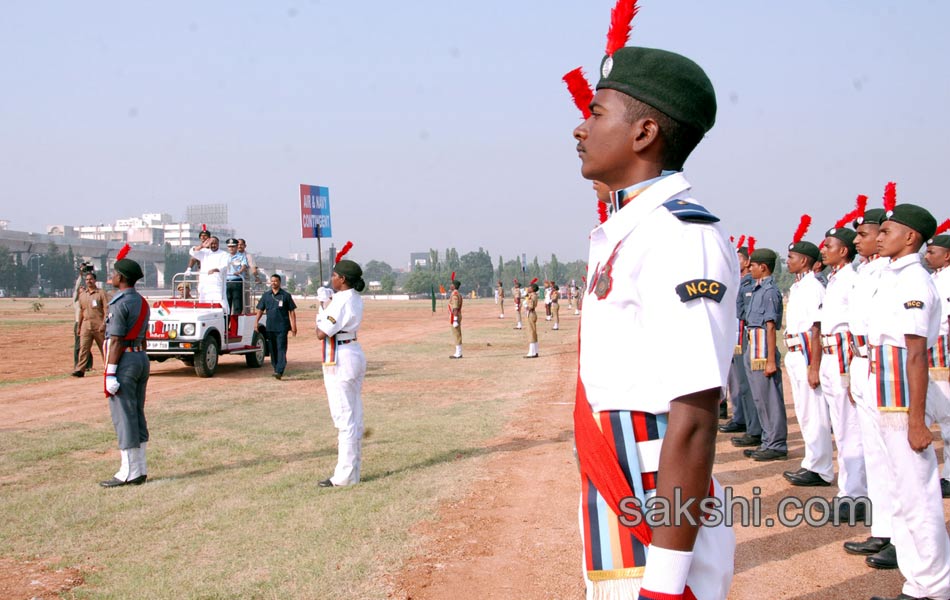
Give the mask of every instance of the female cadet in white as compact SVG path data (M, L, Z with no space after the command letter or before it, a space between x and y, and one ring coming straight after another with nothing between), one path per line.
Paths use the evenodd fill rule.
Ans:
M896 205L881 226L877 240L880 254L891 260L882 271L872 302L868 338L871 349L869 385L878 402L880 434L885 450L894 503L892 544L896 547L898 567L906 579L902 592L912 598L950 599L950 542L944 520L936 456L932 443L932 435L924 419L928 382L927 351L936 342L940 323L940 301L933 282L921 263L919 248L936 230L936 222L927 211L914 205Z
M841 227L828 230L822 250L822 262L832 268L820 312L822 353L814 359L820 360L820 374L821 390L830 418L831 425L837 445L838 481L838 497L862 498L867 496L867 485L861 434L856 408L849 397L849 382L846 378L850 365L849 300L857 275L851 264L855 250L853 243L855 231ZM858 508L856 519L863 516Z
M361 391L366 369L366 359L356 338L363 316L363 301L358 292L365 288L361 269L357 263L349 260L340 260L334 268L331 278L331 284L335 292L329 305L317 316L317 338L330 344L335 351L335 366L324 368L325 376L332 370L325 382L331 415L335 426L338 430L338 460L333 476L318 483L320 487L346 486L360 481L361 443L364 431Z

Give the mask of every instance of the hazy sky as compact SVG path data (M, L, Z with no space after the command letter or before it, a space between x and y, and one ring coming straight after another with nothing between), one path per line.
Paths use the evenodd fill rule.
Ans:
M0 20L0 215L14 230L43 231L48 224L88 224L162 210L180 218L188 204L228 202L232 223L258 253L315 252L315 241L300 239L298 187L301 183L330 186L335 243L353 240L355 260L381 259L403 267L410 252L454 246L462 253L482 247L493 254L586 259L587 234L596 221L593 193L581 177L571 132L580 120L560 76L581 65L593 80L603 51L612 0L346 1L66 1L4 0ZM811 239L852 207L856 194L865 192L877 206L886 181L897 180L900 200L929 206L940 221L950 216L950 203L938 193L950 151L950 35L950 1L760 1L641 0L631 44L666 48L691 57L708 71L719 97L718 123L685 166L697 199L720 216L732 234L756 234L760 246L785 247L804 210L816 219Z

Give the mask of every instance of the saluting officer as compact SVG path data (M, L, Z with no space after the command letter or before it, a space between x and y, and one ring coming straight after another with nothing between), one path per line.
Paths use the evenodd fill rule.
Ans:
M455 274L453 271L450 284L451 292L448 302L450 319L455 345L455 354L449 357L452 359L462 359L462 332L461 327L463 298L459 291L461 283L455 279Z
M539 357L537 326L537 315L536 310L539 299L538 294L539 288L534 278L528 287L527 296L525 300L525 318L528 322L529 336L529 349L525 358L535 358Z
M927 210L912 204L899 204L886 214L877 238L879 254L891 260L883 269L872 301L868 337L871 351L869 385L877 399L880 438L883 443L894 504L892 542L896 549L898 567L906 580L901 598L950 598L950 541L945 524L936 455L932 445L933 437L926 420L928 388L927 353L939 336L941 313L940 298L930 276L922 265L919 250L936 231L936 220Z
M773 250L765 248L754 251L750 257L750 268L752 276L757 282L752 292L746 312L746 329L749 340L749 356L747 376L760 423L762 432L760 440L749 434L731 440L733 444L740 447L749 446L743 453L757 461L781 460L787 458L787 421L782 384L782 373L780 367L780 354L776 345L775 336L777 328L781 326L783 313L782 296L773 279L774 268L778 257Z
M929 363L929 372L938 406L932 407L927 403L935 421L939 422L944 443L944 465L941 480L941 491L944 498L950 497L950 386L950 321L950 268L950 235L938 235L929 241L925 257L927 263L933 271L932 277L941 301L941 322L938 340L930 350ZM950 225L949 220L943 225Z
M695 504L686 518L649 527L625 510L637 511L622 499L654 496L678 504L724 494L712 473L718 412L734 350L735 304L739 280L735 250L711 213L692 198L691 185L680 171L685 161L715 121L716 103L712 82L695 62L665 50L610 45L601 65L601 76L590 108L592 115L574 130L583 177L607 184L614 210L609 218L590 233L589 275L580 330L579 378L575 411L575 438L581 470L581 519L589 597L622 598L672 598L725 599L732 580L735 538L726 525L700 526ZM634 518L619 522L620 513Z
M105 389L121 455L121 466L111 479L99 483L106 488L144 484L147 479L146 450L149 435L144 409L150 368L144 340L148 328L150 310L147 302L133 286L144 275L139 263L125 257L130 249L127 244L118 254L111 281L118 291L108 304L105 383Z

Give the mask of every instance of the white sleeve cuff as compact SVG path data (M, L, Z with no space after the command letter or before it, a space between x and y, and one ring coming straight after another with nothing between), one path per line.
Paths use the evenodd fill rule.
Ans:
M693 553L662 548L651 545L648 550L646 566L642 585L644 589L665 594L677 595L682 594L685 588L688 573L690 569Z

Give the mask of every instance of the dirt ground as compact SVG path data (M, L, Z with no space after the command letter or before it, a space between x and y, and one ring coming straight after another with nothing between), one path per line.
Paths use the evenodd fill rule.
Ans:
M401 572L389 575L392 598L419 600L582 598L581 552L577 526L578 475L572 451L572 411L576 361L576 317L562 309L562 331L553 335L541 319L541 359L523 362L546 373L550 386L526 391L529 401L508 425L504 434L488 443L495 451L468 486L468 495L441 508L439 521L416 527L417 552ZM72 314L65 300L47 300L41 312L26 311L27 301L2 300L0 310L0 431L30 429L58 422L83 422L108 419L107 406L97 392L101 387L101 363L96 356L95 370L80 382L70 376ZM875 594L897 595L902 579L897 571L875 571L841 550L841 542L869 536L867 527L794 528L737 527L736 573L730 598L735 600L764 597L804 600L865 598ZM785 495L833 497L836 488L791 488L781 476L782 470L797 469L802 456L802 442L791 404L791 393L786 389L790 429L788 461L756 463L744 458L723 434L718 442L715 475L738 495L752 496L756 487L766 515L774 515L777 501ZM58 568L55 557L35 557L27 562L0 558L0 598L51 598L83 583L78 570ZM200 380L177 360L153 365L153 374L161 374L162 385L149 387L149 402L199 389L212 392L259 374L244 368L242 357L223 357L218 377ZM367 323L360 337L366 351L394 336L411 340L414 333L412 322L395 319ZM468 309L468 322L496 319L491 303L473 304ZM295 360L316 360L317 345L296 345L290 341ZM304 301L298 315L301 330L309 329L314 313ZM511 327L511 319L497 322L499 327Z

